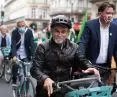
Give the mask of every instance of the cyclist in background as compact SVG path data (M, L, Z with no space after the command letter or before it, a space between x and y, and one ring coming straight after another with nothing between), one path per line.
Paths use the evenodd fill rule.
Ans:
M38 44L42 43L42 33L38 30L37 23L34 22L30 24L30 27L33 33L34 41L34 45L35 43L34 48L35 46L34 52Z
M42 44L41 44L37 47L33 62L33 64L31 70L31 74L37 81L36 93L36 97L49 97L47 96L56 97L62 97L65 95L61 93L53 93L53 89L52 85L54 82L55 81L61 81L68 80L70 79L71 71L71 67L78 67L79 70L81 70L81 72L86 73L92 72L96 75L99 76L99 73L97 69L93 68L92 69L92 64L85 58L79 55L78 45L72 42L68 39L67 40L69 29L70 31L71 26L71 22L66 16L60 15L57 16L52 19L52 20L51 28L52 36L51 40L48 41ZM81 62L81 66L80 64Z
M3 47L5 51L5 49L10 49L11 47L11 36L8 32L8 30L7 26L3 25L0 27L0 49L1 47L0 52L0 66L4 58L4 55L2 49Z
M32 23L31 22L30 27L33 33L34 39L34 41L37 45L39 37L37 26L37 24L36 23Z
M27 61L31 60L31 56L32 57L34 52L33 49L34 51L33 47L34 47L33 35L32 31L28 28L27 28L25 20L19 20L17 23L17 28L13 30L12 35L12 39L11 50L13 61L16 61L17 58L23 61ZM18 65L13 65L12 69L12 73L13 75L12 80L13 84L16 84L17 77Z

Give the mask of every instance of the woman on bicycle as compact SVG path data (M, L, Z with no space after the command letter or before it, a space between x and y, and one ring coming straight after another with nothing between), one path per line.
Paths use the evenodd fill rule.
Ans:
M0 28L0 65L1 65L3 58L4 60L3 49L7 48L6 49L8 48L9 50L11 46L11 36L8 32L8 28L4 25L3 24Z
M93 68L92 69L92 64L82 56L80 56L78 55L80 51L76 49L78 49L78 45L74 43L72 43L68 38L67 40L69 29L70 31L71 26L71 22L67 17L63 16L59 15L61 16L56 16L56 17L52 19L51 27L52 37L49 41L43 44L41 44L37 47L33 62L33 65L31 69L31 73L34 78L36 78L37 82L36 93L36 97L49 97L47 96L56 97L63 97L63 95L64 94L60 93L53 94L53 89L52 84L57 81L57 82L60 81L68 80L70 79L71 71L71 67L73 67L74 66L80 68L83 73L87 73L92 72L97 75L99 76L99 73L97 69ZM79 64L81 63L82 65Z

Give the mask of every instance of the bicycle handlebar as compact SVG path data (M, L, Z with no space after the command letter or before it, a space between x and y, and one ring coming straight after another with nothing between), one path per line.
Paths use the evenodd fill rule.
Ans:
M20 63L26 66L28 66L33 62L25 62L17 58L16 61L16 63Z
M72 80L66 81L58 82L58 85L67 84L78 82L86 81L93 80L98 80L97 77L93 77L95 78L85 78Z
M110 68L97 65L93 65L94 67L99 69L111 71L112 70L117 70L117 68Z
M80 72L76 71L77 72L73 72L72 76L78 78L84 77L85 76L94 75L94 73L93 72L85 73Z
M71 80L66 81L56 82L53 84L54 91L58 91L62 89L61 88L65 87L70 90L77 90L75 89L69 85L74 84L76 84L80 86L78 87L82 86L80 84L82 83L86 84L86 83L91 81L93 85L94 80L95 81L97 82L101 85L103 85L103 83L99 81L100 80L96 77L93 77L89 78L83 78Z

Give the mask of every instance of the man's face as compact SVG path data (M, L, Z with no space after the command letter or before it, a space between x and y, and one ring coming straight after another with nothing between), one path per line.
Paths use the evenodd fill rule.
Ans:
M69 31L67 27L57 26L52 29L52 34L53 40L56 42L54 43L61 44L66 40L68 35L68 31Z
M100 12L100 18L104 23L109 24L112 20L114 12L113 8L109 7L110 8L106 8L103 12Z
M24 21L22 21L18 23L18 28L20 33L24 33L25 31L25 29L26 25Z
M19 29L20 28L27 26L26 25L24 21L20 22L18 24Z

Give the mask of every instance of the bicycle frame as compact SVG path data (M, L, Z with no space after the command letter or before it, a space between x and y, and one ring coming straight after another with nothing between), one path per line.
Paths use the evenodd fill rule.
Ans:
M92 80L94 81L94 80L99 82L99 83L103 84L100 82L99 81L97 77L93 77L91 78L84 78L76 79L65 81L55 83L55 87L56 85L57 89L61 89L61 86L66 86L66 88L68 84L73 84L77 83L81 84L83 81L85 83ZM68 86L68 88L72 89L73 91L74 89Z
M18 95L20 95L22 93L22 88L23 88L23 91L24 91L24 97L26 97L26 93L28 92L26 91L26 83L28 78L29 78L29 74L28 74L28 67L31 64L30 62L22 62L22 61L19 61L18 64L19 64L19 73L17 77L18 77L19 85L18 85ZM23 74L20 74L23 73ZM24 85L23 84L24 84ZM22 87L23 86L23 87Z
M78 83L86 83L88 81L96 81L100 83L101 84L102 84L98 79L97 77L92 77L90 78L84 78L72 80L65 81L59 82L58 82L54 85L56 86L58 90L56 91L59 91L64 87L70 90L70 92L69 90L66 94L65 92L65 97L111 97L111 94L112 86L102 86L90 87L90 86L86 88L74 88L69 85L75 83L76 83L80 84Z
M26 92L27 94L26 87L27 89L26 84L27 80L29 77L30 76L28 72L28 67L31 63L30 62L26 63L28 62L23 62L24 64L23 63L24 69L24 88L23 86L24 90L25 95L24 93L25 97L26 97Z

